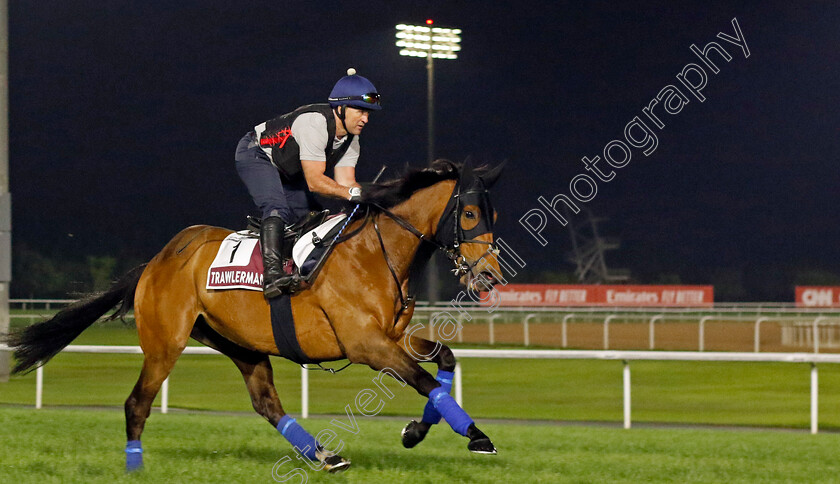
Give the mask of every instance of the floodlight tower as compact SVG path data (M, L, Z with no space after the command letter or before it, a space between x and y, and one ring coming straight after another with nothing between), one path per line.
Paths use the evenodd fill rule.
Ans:
M400 48L400 56L427 58L427 110L428 114L427 125L428 132L427 158L430 163L435 159L434 112L434 59L449 59L453 60L457 58L457 52L461 50L461 29L451 28L434 27L433 19L427 19L424 25L412 25L400 24L396 26L396 46ZM428 293L429 304L437 302L439 289L437 269L434 256L430 261L427 277L429 286Z

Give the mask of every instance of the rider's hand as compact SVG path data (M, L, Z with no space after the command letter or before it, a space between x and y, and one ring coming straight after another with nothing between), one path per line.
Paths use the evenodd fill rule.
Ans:
M349 190L349 196L350 194L349 200L352 202L358 203L362 201L361 194L361 188L359 187L351 187Z

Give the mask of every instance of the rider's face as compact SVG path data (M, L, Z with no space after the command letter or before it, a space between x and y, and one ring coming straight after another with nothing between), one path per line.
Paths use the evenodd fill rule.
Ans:
M359 135L368 121L370 112L371 111L347 106L345 109L345 124L349 134Z

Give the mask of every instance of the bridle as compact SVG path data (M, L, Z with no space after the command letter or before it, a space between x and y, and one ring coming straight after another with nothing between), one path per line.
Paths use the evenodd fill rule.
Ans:
M475 278L474 268L489 254L497 255L499 251L495 243L477 239L476 237L488 233L492 233L494 213L489 200L489 191L480 178L476 177L476 186L462 192L461 180L457 182L446 208L438 223L434 237L430 238L400 216L374 202L368 202L404 229L414 235L422 242L429 243L445 254L455 267L450 271L458 278L470 273ZM373 223L386 263L398 289L401 307L396 316L397 321L403 311L407 310L416 297L412 295L405 296L398 277L389 257L380 231L377 217L373 217ZM464 230L460 223L465 199L476 198L483 215L479 224L468 230ZM489 246L483 255L470 264L460 252L463 244L483 244ZM452 226L453 241L449 244L439 239L447 230L450 222Z
M477 239L478 236L493 232L494 211L490 201L489 191L481 178L476 178L477 182L475 186L462 193L460 179L449 203L455 202L449 211L445 211L438 226L438 232L443 232L451 219L453 227L453 243L451 249L444 246L443 250L448 253L455 266L452 272L457 278L469 273L473 276L477 275L472 271L484 257L491 254L498 255L499 250L495 243ZM468 230L464 230L460 222L463 213L462 200L476 198L477 204L482 214L481 223ZM466 258L461 255L460 248L462 244L483 244L488 246L487 250L471 264L467 263Z

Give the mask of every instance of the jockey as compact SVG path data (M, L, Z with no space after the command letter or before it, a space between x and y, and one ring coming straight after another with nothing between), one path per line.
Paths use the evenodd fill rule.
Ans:
M293 292L298 281L298 276L287 274L283 269L283 249L285 226L293 224L308 215L311 209L320 207L312 192L328 197L356 201L360 199L361 189L355 178L355 168L360 152L359 136L369 119L370 111L381 109L379 93L371 82L351 68L334 86L327 103L306 105L258 125L240 140L235 155L235 168L262 214L260 238L264 269L264 296L270 299L285 292ZM326 175L328 167L333 172L333 179Z

